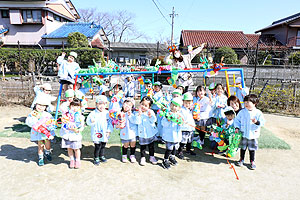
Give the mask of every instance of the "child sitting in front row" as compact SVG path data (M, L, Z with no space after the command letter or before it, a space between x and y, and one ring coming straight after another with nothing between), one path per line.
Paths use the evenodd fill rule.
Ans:
M139 138L139 142L141 150L141 158L140 165L144 166L146 163L145 154L146 148L148 145L150 157L150 162L153 164L157 164L157 161L154 156L154 142L156 139L157 128L155 124L156 120L157 120L156 115L153 110L150 109L151 106L153 102L151 98L147 96L146 96L141 100L140 105L138 112L135 112L137 128L137 135Z
M70 103L70 107L69 111L63 114L62 117L62 124L60 132L60 134L62 138L62 143L61 147L63 148L67 148L68 152L68 156L70 157L70 163L69 168L72 169L75 167L77 169L81 167L80 155L81 155L80 149L82 146L82 142L81 144L82 137L81 132L83 131L84 127L84 116L80 113L81 107L81 103L79 99L78 98L74 98L72 102ZM75 153L75 161L74 158L74 151Z
M107 97L103 95L100 95L96 97L96 109L89 114L86 121L87 125L91 126L91 137L93 142L95 146L94 155L94 163L97 167L100 163L100 161L104 163L108 160L104 157L104 149L109 138L110 133L114 130L113 129L110 117L109 118L109 113L106 109L108 101L107 102Z
M161 122L163 127L162 139L166 142L166 150L164 155L164 159L162 165L165 169L169 169L171 167L170 162L173 166L178 164L175 158L176 152L176 151L179 147L179 143L181 142L182 138L181 126L175 122L171 121L165 117L164 116ZM171 113L169 114L175 115L173 116L179 118L182 116L179 114L183 103L181 98L176 97L178 98L174 98L171 102L170 109Z
M42 97L43 96L39 96L36 100L34 106L33 105L33 110L28 116L26 119L25 123L30 127L32 127L31 132L31 141L37 141L38 145L38 155L39 159L38 163L39 167L44 165L44 154L48 161L51 161L52 159L50 152L51 145L50 140L54 138L55 132L54 134L54 130L50 131L50 133L46 130L49 134L41 133L45 131L39 128L39 123L46 119L53 120L53 118L51 114L45 111L50 104L50 100ZM44 123L40 124L40 125L44 126ZM45 149L45 153L43 152Z
M236 164L239 166L243 166L244 164L245 153L247 148L248 148L250 156L251 169L253 170L256 169L255 158L255 152L258 148L258 139L260 135L260 130L261 126L264 126L265 120L261 111L256 108L256 106L259 102L258 98L255 94L251 94L246 96L245 96L244 100L245 108L240 111L237 116L234 122L234 126L236 129L235 133L236 132L241 131L243 135L242 134L242 139L240 143L240 159L238 163Z
M124 101L121 112L125 112L125 127L122 129L120 129L120 135L121 141L123 145L122 150L122 162L125 163L129 160L127 160L127 154L128 148L130 145L130 159L131 163L135 163L136 161L135 153L136 147L136 136L137 126L135 123L136 119L134 113L133 115L132 110L134 106L134 99L130 98L128 98Z
M183 149L186 144L186 152L192 155L196 155L192 150L191 152L191 147L193 135L195 128L195 122L193 118L192 110L193 104L193 95L190 93L188 92L183 95L183 108L182 106L181 112L183 119L187 124L183 124L181 128L182 132L182 139L180 143L180 146L178 150L178 155L177 155L179 159L184 159L183 150Z

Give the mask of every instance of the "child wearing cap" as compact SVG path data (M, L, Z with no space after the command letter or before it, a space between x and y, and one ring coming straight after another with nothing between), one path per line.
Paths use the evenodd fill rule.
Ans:
M76 84L75 92L74 90L74 96L79 99L80 99L82 107L82 109L81 107L82 113L83 113L87 107L88 106L87 101L83 92L81 92L85 90L81 90L82 82L82 81L79 77Z
M115 84L113 88L113 95L110 102L109 106L109 110L113 110L112 109L120 111L122 107L122 104L124 100L124 92L122 90L122 86L119 84Z
M161 83L158 81L154 83L153 86L154 93L153 98L155 101L160 102L162 100L163 96L162 87L163 87ZM159 107L154 103L152 107L152 109L156 114L159 109Z
M36 100L33 109L26 119L25 123L31 128L30 136L31 140L38 143L38 159L39 157L38 163L39 167L44 165L44 156L46 157L48 161L51 161L52 159L50 151L51 147L51 144L49 140L53 139L55 135L54 130L56 127L54 120L51 114L45 111L50 104L50 100L46 98L43 96L39 96ZM46 126L46 122L48 122L48 126ZM52 126L51 128L49 125L50 123Z
M157 119L156 120L156 115L153 110L150 109L153 102L151 98L147 96L144 96L140 103L140 106L138 111L134 113L136 118L135 123L136 125L137 123L137 135L139 138L139 142L141 150L141 158L140 165L144 166L146 163L146 157L145 159L146 153L146 147L148 146L149 149L150 161L153 164L157 164L157 161L154 156L154 141L156 140L156 136L157 130L155 123Z
M260 135L260 130L261 126L264 126L265 122L265 120L262 112L258 109L256 107L259 101L258 97L254 94L250 94L250 95L245 96L244 101L245 104L245 108L240 111L235 119L234 124L235 129L236 127L236 132L241 131L243 135L242 134L242 139L240 143L240 159L238 163L236 164L239 166L243 166L244 164L245 153L247 148L248 148L250 156L251 169L256 169L255 158L255 152L258 148L258 139Z
M123 144L122 149L122 162L125 163L128 161L127 153L128 151L128 147L130 147L130 162L135 164L136 160L135 154L136 146L136 138L137 128L136 121L137 121L136 117L132 112L132 110L134 106L134 99L132 98L128 98L124 100L124 101L121 112L125 113L125 127L121 129L120 130L120 136L122 144Z
M150 79L146 79L144 83L144 87L141 89L142 93L141 95L141 99L145 96L150 96L152 99L153 93L154 95L152 87L152 83Z
M75 167L77 169L81 167L80 155L81 155L80 149L82 146L82 142L81 144L82 137L81 132L83 131L84 127L84 116L80 113L81 107L81 103L79 99L78 98L74 98L72 102L70 104L68 112L67 112L62 115L62 123L61 127L60 134L62 138L62 143L61 147L63 148L67 148L68 152L68 155L70 159L70 166L69 164L70 169L74 168ZM74 158L74 153L75 155L75 161Z
M113 128L110 117L109 118L109 113L106 109L108 101L107 102L107 97L103 95L100 95L96 97L96 109L89 114L86 121L87 125L91 126L91 137L93 142L95 146L94 155L94 163L97 167L101 162L106 162L106 159L104 155L104 149L109 138L110 134L113 130Z
M73 100L75 96L75 93L73 89L68 89L65 93L66 101L61 104L59 109L61 113L65 113L68 112L70 104Z
M164 155L164 159L162 165L165 169L169 169L171 167L170 163L174 166L178 164L175 158L176 152L176 151L179 147L179 144L182 140L182 136L181 127L178 123L171 121L165 117L164 116L161 122L163 127L162 138L166 143L166 150ZM180 111L183 103L181 98L177 97L178 98L174 98L171 102L170 109L171 114L172 114L178 118L182 118L180 114Z
M59 64L58 75L60 84L64 84L63 85L65 91L68 89L72 89L72 86L75 82L75 74L79 72L80 70L79 64L75 62L75 59L77 59L77 53L75 52L70 52L69 56L68 57L66 61L64 58L66 54L66 53L63 52L62 55L57 58L57 63Z
M193 95L190 93L188 92L183 95L183 105L181 110L181 114L185 123L186 124L183 124L181 128L182 134L182 139L180 143L180 146L178 150L178 155L177 155L179 159L184 159L183 150L183 149L186 144L186 151L191 155L196 155L191 149L192 140L193 138L193 134L195 130L195 122L193 118L193 112L192 114L193 104Z
M172 99L177 97L181 97L182 95L182 91L178 89L175 89L172 93Z
M135 96L135 89L136 81L134 81L132 76L130 75L128 76L127 76L125 81L124 90L125 97L127 97L134 98Z
M32 111L35 104L36 104L36 100L41 96L43 96L40 98L45 98L50 100L53 101L56 99L56 98L50 95L50 94L52 90L52 88L50 84L48 83L43 83L45 84L38 86L37 84L34 88L35 95L36 95L32 103L31 107ZM55 109L54 108L51 104L47 106L47 110L45 111L51 112Z

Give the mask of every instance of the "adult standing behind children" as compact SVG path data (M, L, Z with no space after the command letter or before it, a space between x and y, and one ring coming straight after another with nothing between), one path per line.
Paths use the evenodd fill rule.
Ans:
M64 58L66 54L66 53L63 52L62 55L57 58L57 63L59 64L58 73L59 80L60 84L63 84L63 88L66 92L67 89L72 89L72 86L75 82L75 74L79 72L80 70L79 64L76 61L75 63L75 59L77 59L77 53L72 51L69 55L66 61Z

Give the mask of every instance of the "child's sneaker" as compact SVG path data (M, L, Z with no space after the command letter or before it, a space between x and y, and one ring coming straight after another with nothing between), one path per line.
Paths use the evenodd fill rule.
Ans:
M130 162L132 163L136 163L136 159L135 155L130 155ZM126 158L127 160L127 157Z
M146 161L145 157L142 157L140 163L141 166L145 166L146 165Z
M255 170L256 169L256 165L254 161L251 162L251 167L250 168L251 170Z
M100 159L98 157L94 159L94 165L99 166L100 164Z
M154 156L150 156L150 162L154 165L158 164L157 163L157 161Z
M241 160L237 162L237 166L241 167L244 166L244 160Z
M162 163L163 168L166 169L172 168L171 167L171 166L168 160L164 159Z
M75 166L73 166L77 169L79 169L81 166L81 161L80 160L76 160L75 162Z
M104 156L101 156L100 159L100 161L104 163L108 161L107 160Z
M45 154L45 158L46 157L48 161L52 161L52 157L50 153L49 154Z
M69 168L73 169L75 165L75 160L70 160L70 163Z
M127 159L127 155L122 155L122 161L123 163L127 163L129 161Z
M175 166L179 164L178 163L175 158L174 156L170 156L169 160L171 163L171 164Z
M177 155L178 158L183 160L184 158L183 152L179 152Z
M44 159L40 158L38 162L39 167L40 166L43 166L44 164Z

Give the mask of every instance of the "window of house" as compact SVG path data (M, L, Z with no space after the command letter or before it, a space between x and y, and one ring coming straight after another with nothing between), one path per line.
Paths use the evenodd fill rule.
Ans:
M298 29L297 33L296 42L296 46L300 46L300 29Z
M26 23L41 23L42 21L42 11L40 10L23 10L22 17L23 15L23 22Z
M1 10L1 14L2 18L9 18L9 10Z
M53 16L54 20L55 20L60 22L61 20L61 18L57 15L54 14Z

